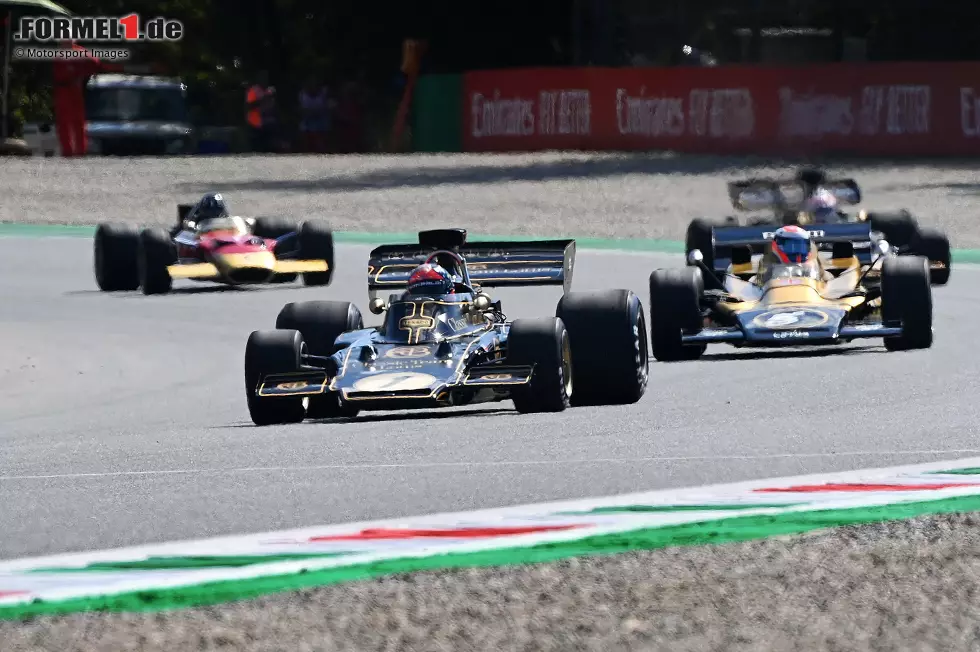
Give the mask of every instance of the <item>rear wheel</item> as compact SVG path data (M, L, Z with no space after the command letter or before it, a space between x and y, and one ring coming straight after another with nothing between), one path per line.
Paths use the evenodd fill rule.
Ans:
M649 363L647 330L641 301L632 291L624 289L591 292L577 292L564 295L559 302L556 315L565 323L570 339L574 392L571 398L571 405L611 405L636 403L644 394L648 383Z
M535 366L529 384L513 388L511 397L517 410L522 413L561 412L569 406L573 388L573 377L569 334L562 320L557 318L516 319L511 326L507 342L507 365Z
M276 323L276 329L296 330L301 333L309 354L326 357L333 355L337 350L334 341L344 333L364 328L363 317L356 305L349 302L325 301L308 301L287 304L279 313ZM336 395L332 393L327 395L309 397L308 417L319 419L337 417L354 417L360 411L349 407L341 406Z
M257 217L252 231L254 235L262 238L277 239L289 234L294 233L299 231L299 225L296 221L285 218L277 217Z
M882 292L881 307L883 321L888 325L902 324L904 331L900 337L889 337L884 339L885 347L891 351L922 349L930 348L933 341L932 323L933 319L933 311L928 259L921 256L899 256L886 258L882 266Z
M913 240L912 247L912 253L929 258L930 263L930 280L933 285L944 285L948 282L951 272L951 249L949 240L944 233L934 229L921 229ZM942 268L935 269L931 267L932 262L942 263Z
M138 257L140 231L136 226L125 224L102 223L97 227L94 239L94 270L97 283L100 290L108 292L117 291L131 291L139 288Z
M326 262L329 269L325 272L308 272L303 274L304 284L308 286L328 286L332 278L334 263L334 249L333 234L325 223L313 221L308 221L303 223L299 233L299 258L305 260L321 260Z
M177 262L177 255L176 248L167 231L161 228L151 228L143 231L140 235L140 242L138 260L139 279L144 295L162 294L169 292L172 286L172 280L167 267Z
M299 225L296 221L279 217L257 217L251 232L258 237L277 240L283 238L276 246L276 252L289 251L295 251L298 247L298 237ZM276 284L294 282L299 274L291 273L289 274L274 274L270 282ZM291 238L285 238L285 236L292 234Z
M714 245L713 228L717 226L729 226L722 221L698 217L690 222L686 232L685 241L685 256L695 249L702 253L704 265L713 270L715 256Z
M871 224L873 230L881 232L890 245L900 247L906 247L911 245L918 230L917 220L905 209L897 212L887 213L869 213L867 219Z
M682 336L685 331L696 332L701 330L703 321L700 305L700 300L704 287L700 269L693 267L671 269L658 269L652 273L649 280L652 353L657 360L665 362L698 359L706 349L706 345L683 345Z
M294 329L301 332L310 354L320 356L329 356L336 353L335 340L343 333L364 328L362 315L356 305L350 302L330 301L307 301L287 303L277 316L276 329Z
M260 426L301 422L305 417L305 410L302 397L259 397L256 393L260 379L267 374L296 372L301 368L301 358L303 347L302 335L297 330L252 331L247 343L245 357L245 385L248 408L253 423Z

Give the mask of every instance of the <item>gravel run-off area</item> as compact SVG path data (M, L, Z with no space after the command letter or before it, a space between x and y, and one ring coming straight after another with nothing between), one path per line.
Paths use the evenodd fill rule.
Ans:
M980 545L976 514L943 516L738 544L676 548L534 566L424 573L315 589L215 607L151 614L94 614L40 618L24 623L0 622L0 651L38 650L534 650L974 650L980 648ZM765 166L742 159L648 155L543 154L539 155L391 157L237 157L95 161L7 160L2 163L0 221L92 224L107 218L168 225L175 217L174 205L213 189L223 191L242 213L326 217L339 230L403 232L425 227L464 226L477 233L679 239L691 216L730 214L723 182L737 177L791 173L789 166ZM980 247L977 163L860 163L827 165L832 174L852 175L863 185L868 208L910 208L923 222L946 228L955 247Z
M476 233L626 238L682 239L687 223L695 216L724 216L732 213L724 182L742 177L792 174L794 163L775 164L738 157L684 157L661 154L546 153L502 155L211 157L77 160L65 159L6 159L3 164L0 222L22 222L94 224L105 219L128 219L144 223L170 224L175 218L177 202L191 202L207 191L223 191L234 208L243 214L325 218L338 230L403 232L418 228L461 225ZM877 162L825 163L831 174L852 176L862 185L867 210L908 208L925 223L948 230L954 248L980 247L977 162Z
M832 532L719 546L684 547L517 567L427 572L282 594L221 606L151 614L85 614L36 620L25 624L0 623L0 641L5 652L48 650L168 652L174 650L481 650L630 650L697 651L898 650L933 651L976 650L980 642L980 516L953 515L839 529Z

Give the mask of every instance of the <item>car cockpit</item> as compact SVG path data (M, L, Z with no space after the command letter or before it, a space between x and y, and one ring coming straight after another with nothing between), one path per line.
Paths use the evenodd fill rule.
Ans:
M440 266L447 271L453 280L455 293L470 294L475 294L475 290L470 280L465 261L460 255L455 252L448 250L437 250L429 255L425 260L425 264L435 264Z

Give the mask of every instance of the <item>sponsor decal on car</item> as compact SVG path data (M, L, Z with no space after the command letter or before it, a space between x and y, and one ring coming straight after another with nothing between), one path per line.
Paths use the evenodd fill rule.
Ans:
M425 316L421 317L405 317L400 320L399 328L403 330L420 329L431 329L434 325L434 320L430 317Z
M809 308L785 308L766 311L756 316L752 322L754 326L766 329L792 329L796 330L816 328L825 324L829 321L829 316L821 311Z
M431 349L426 346L407 346L405 347L395 347L386 352L385 356L393 358L419 358L431 356Z
M772 336L776 339L801 338L810 338L810 332L806 331L794 330L792 331L787 331L777 332Z
M362 378L353 384L353 389L357 391L380 392L407 391L427 389L437 382L437 378L429 374L409 372L399 372L397 373L385 373Z

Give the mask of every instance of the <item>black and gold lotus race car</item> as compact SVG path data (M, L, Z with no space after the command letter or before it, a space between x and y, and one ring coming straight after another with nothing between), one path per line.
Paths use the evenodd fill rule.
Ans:
M384 316L381 326L365 327L361 312L352 302L314 301L287 304L278 315L275 330L254 331L248 339L245 355L245 389L250 416L256 425L299 422L307 418L354 417L362 410L404 410L438 408L510 400L520 413L559 412L571 405L608 405L636 403L646 391L648 370L648 342L641 300L631 291L570 292L575 250L575 240L524 242L467 242L465 229L444 229L420 232L418 244L380 246L370 253L368 280L371 313ZM493 301L484 290L491 287L561 285L564 291L553 316L507 320L500 301ZM451 293L433 296L406 291L411 272L423 263L435 263L447 270L455 286Z
M734 210L752 214L744 225L776 227L788 225L821 228L826 224L868 224L878 237L888 241L899 255L919 255L929 258L931 283L935 285L946 285L951 273L951 248L947 235L938 229L920 226L917 219L908 210L878 211L846 211L845 207L858 205L864 198L857 182L850 178L832 178L820 169L801 169L792 179L759 178L728 182L728 195ZM724 235L715 242L714 233L744 226L736 216L730 216L720 219L696 218L689 223L686 235L686 253L698 248L702 253L706 264L717 271L723 271L729 258ZM808 203L816 197L829 197L832 208L821 215L808 210ZM713 248L717 249L718 265L714 265ZM865 244L859 242L854 245L859 248Z
M699 359L708 344L722 343L740 347L772 347L838 344L864 338L882 338L889 351L930 348L933 341L932 315L933 311L929 261L925 256L898 255L888 242L874 235L870 223L860 222L798 227L745 226L715 230L715 248L726 248L725 268L721 270L717 251L690 250L686 267L654 270L649 280L652 353L660 362ZM806 243L793 257L785 255L772 241L791 236ZM711 255L715 265L705 264Z

